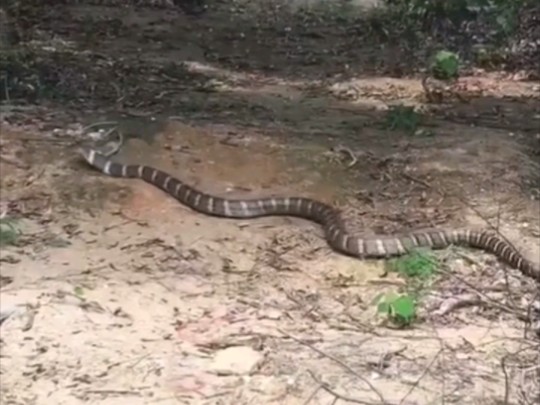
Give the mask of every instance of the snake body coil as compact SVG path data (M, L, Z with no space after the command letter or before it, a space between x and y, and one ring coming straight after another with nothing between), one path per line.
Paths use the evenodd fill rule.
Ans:
M81 148L80 153L91 166L112 177L139 178L161 189L192 209L204 214L228 218L251 218L282 215L298 217L316 222L323 227L326 239L331 247L342 253L359 258L386 258L405 254L418 247L427 247L435 249L445 248L452 244L481 249L493 254L509 265L519 270L525 275L540 281L540 270L536 265L525 258L500 236L488 231L439 229L417 232L396 236L384 236L360 237L350 234L345 227L339 211L330 205L309 198L299 197L261 198L255 199L227 199L206 194L188 185L158 169L142 165L126 165L112 161L106 156L90 148Z

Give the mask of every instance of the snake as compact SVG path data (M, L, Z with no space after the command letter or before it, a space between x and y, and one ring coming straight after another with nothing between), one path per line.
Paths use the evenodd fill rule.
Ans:
M305 197L274 197L243 199L228 199L205 193L183 182L162 170L147 165L131 164L123 164L112 160L110 156L90 147L79 147L79 153L90 166L111 177L132 178L140 179L162 190L196 212L216 217L236 219L249 219L270 216L290 216L310 220L322 226L327 244L337 252L361 259L385 259L405 255L418 248L443 249L452 245L479 249L495 255L498 259L536 281L540 281L540 266L525 258L517 249L498 234L490 230L462 229L431 229L390 236L373 235L365 238L349 232L340 210L326 203Z

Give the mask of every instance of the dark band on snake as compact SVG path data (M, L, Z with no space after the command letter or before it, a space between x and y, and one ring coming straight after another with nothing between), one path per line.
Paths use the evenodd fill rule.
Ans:
M405 254L418 247L427 247L435 249L443 249L453 244L481 249L494 255L504 262L520 271L525 275L540 281L540 267L525 258L511 245L498 235L490 231L465 229L459 230L438 229L411 233L405 235L361 237L350 234L347 230L339 211L330 205L309 198L297 197L264 198L248 199L228 199L210 195L200 191L184 183L161 170L142 165L126 165L111 161L109 157L90 148L80 148L81 154L91 166L112 177L139 178L161 189L177 199L183 204L198 212L209 215L228 218L251 218L282 215L298 217L314 221L322 226L328 244L336 251L359 258L386 258Z

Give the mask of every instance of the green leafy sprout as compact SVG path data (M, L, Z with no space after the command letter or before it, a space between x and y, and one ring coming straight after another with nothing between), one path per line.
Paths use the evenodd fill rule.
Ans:
M398 294L393 292L379 294L374 300L374 302L377 306L377 313L385 316L393 323L398 326L403 327L409 326L413 322L416 317L416 300L408 294Z
M16 220L6 217L2 217L4 218L0 218L0 246L15 245L21 233L19 229L17 228L16 224Z
M446 50L438 51L434 57L431 66L431 71L434 78L441 80L449 80L457 78L459 75L459 67L460 63L458 55L452 52Z
M380 294L376 296L372 303L377 305L377 313L384 316L394 324L399 327L406 327L411 325L417 317L417 305L422 290L426 289L426 284L431 280L436 273L439 263L434 254L428 249L417 249L404 256L393 260L389 262L389 271L395 272L406 278L410 286L407 291L402 293L390 292Z
M417 129L420 123L420 115L418 114L413 106L405 106L400 104L398 105L394 105L389 107L386 117L386 121L384 127L392 131L398 130L403 131L410 133L414 133Z

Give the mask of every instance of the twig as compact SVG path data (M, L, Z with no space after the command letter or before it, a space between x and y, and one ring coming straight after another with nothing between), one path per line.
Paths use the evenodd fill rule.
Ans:
M517 252L520 251L514 246L512 242L507 239L499 230L498 226L492 224L491 221L484 217L484 216L479 210L462 198L458 196L458 200L477 215L487 224L490 229L494 230L496 234L502 238L509 246ZM409 174L405 173L401 173L402 177L414 182L420 184L426 188L433 190L440 195L445 198L450 196L446 192L442 191L436 187L434 187L428 183Z
M504 384L505 388L504 391L504 399L503 404L508 405L509 401L510 394L510 390L509 377L506 368L506 361L509 355L510 354L506 354L501 360L501 366L504 376Z
M530 349L534 350L534 349L538 350L539 346L529 346L522 348L515 352L506 354L501 360L500 364L505 378L505 388L503 404L508 405L510 402L510 394L511 388L510 379L506 368L506 364L507 360L511 357L516 356ZM533 367L538 367L537 365Z
M411 181L419 184L423 186L428 189L433 189L435 188L428 183L422 180L412 176L406 173L401 173L402 177ZM438 191L440 190L435 189L435 191L444 197L446 197L446 194L443 192Z
M112 395L128 395L139 396L143 395L140 392L132 390L124 390L104 389L93 389L89 390L86 390L85 393L90 394Z
M407 397L411 394L418 385L422 379L424 377L435 361L443 351L442 347L436 354L427 366L426 366L421 374L411 387L404 397L403 397L399 403L399 405L402 405Z
M322 389L326 391L337 399L353 403L361 404L366 405L371 405L375 404L374 402L362 400L357 398L346 396L337 392L331 388L327 383L318 378L311 370L307 370L310 375L319 385L318 389ZM311 394L310 399L314 396Z
M309 348L322 356L331 360L338 364L360 380L367 384L370 388L379 398L382 404L388 404L381 393L377 389L372 383L353 369L348 365L341 360L335 357L324 352L310 344L300 339L295 337L284 331L280 329L278 329L279 332L291 339Z
M497 302L477 288L473 284L458 276L452 272L441 267L437 270L439 272L452 277L464 284L470 289L483 298L489 303L495 307L503 311L517 316L521 320L527 320L527 316L523 312L519 311L514 308L510 308Z
M10 101L9 89L8 82L7 74L2 75L2 76L4 83L4 90L6 102L9 103Z
M320 390L324 388L322 385L318 385L314 391L310 394L306 400L307 401L304 401L303 405L308 405L311 401L317 394Z
M358 159L355 153L349 148L342 146L338 146L332 149L334 150L334 151L339 153L343 153L347 155L351 158L351 162L347 164L346 168L351 168L358 163Z
M526 375L530 373L537 373L540 377L540 365L536 365L528 368L522 371L520 379L520 389L522 396L528 400L526 385L527 385L526 379ZM540 400L540 389L538 389L534 395L531 399L536 401ZM537 384L540 384L540 379L533 377L533 381L536 380ZM532 402L529 403L532 404Z
M483 301L475 295L471 294L468 294L457 297L454 297L444 300L441 304L438 310L434 311L434 315L443 316L457 309L462 307L469 306L478 305L483 303Z

